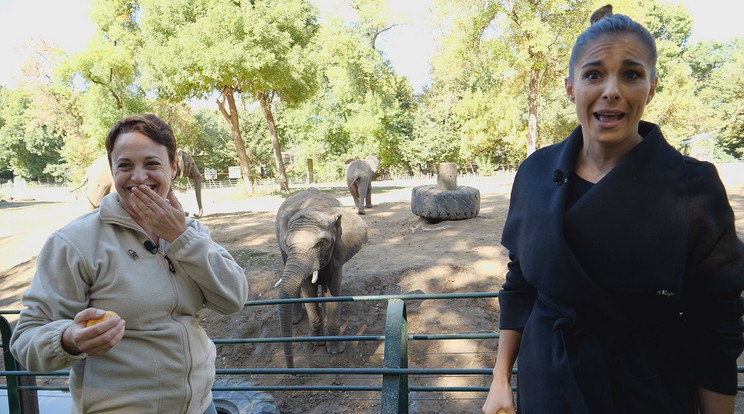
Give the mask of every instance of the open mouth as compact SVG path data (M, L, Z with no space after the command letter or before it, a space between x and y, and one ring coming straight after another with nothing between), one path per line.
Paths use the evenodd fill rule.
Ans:
M621 120L625 115L624 113L608 112L594 112L593 114L596 119L601 122L613 122Z

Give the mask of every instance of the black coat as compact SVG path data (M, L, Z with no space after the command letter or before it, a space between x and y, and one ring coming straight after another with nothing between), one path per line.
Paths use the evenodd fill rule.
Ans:
M566 200L582 138L580 126L565 141L537 151L522 163L516 176L502 242L510 253L509 273L500 295L500 328L523 331L518 362L518 405L521 413L696 413L695 388L701 386L720 393L735 394L737 381L736 360L744 348L741 292L744 287L744 246L735 233L733 213L714 165L682 156L666 142L657 126L642 121L639 130L644 140L573 205L566 209Z

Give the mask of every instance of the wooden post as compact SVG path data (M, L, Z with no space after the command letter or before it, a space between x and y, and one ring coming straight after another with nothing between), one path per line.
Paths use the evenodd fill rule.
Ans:
M309 185L313 183L313 160L309 158L307 160L307 184Z
M437 189L442 190L457 190L457 163L440 163L438 172L437 181Z

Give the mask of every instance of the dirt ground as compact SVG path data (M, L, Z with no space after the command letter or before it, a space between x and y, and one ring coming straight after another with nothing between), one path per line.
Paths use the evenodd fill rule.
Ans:
M481 210L477 218L431 224L410 213L410 197L412 186L436 183L435 179L416 181L374 182L373 206L363 218L370 227L369 241L357 255L343 267L342 294L350 296L377 295L385 294L491 292L499 289L506 273L507 251L498 243L508 207L511 175L478 179L461 177L458 184L478 188L481 193ZM249 300L274 299L279 294L274 285L281 275L281 258L274 232L275 211L283 199L279 197L258 197L242 200L233 190L204 190L204 217L200 220L210 228L214 240L228 249L245 269L251 290ZM46 201L32 195L15 193L16 200L0 203L0 309L20 309L20 298L34 272L34 259L47 235L81 213L84 208L83 202L71 200L69 194L60 190ZM408 332L415 335L495 332L498 325L498 304L496 299L415 300L407 302ZM463 339L459 340L417 340L409 342L409 368L491 368L495 360L496 339ZM379 413L379 394L359 391L288 391L272 393L282 413ZM212 338L280 337L277 308L272 306L246 307L240 314L221 316L208 310L202 313L202 323ZM369 368L382 367L383 342L350 341L342 355L326 355L325 348L297 342L294 346L296 367L338 367ZM232 344L218 346L218 368L281 368L285 366L280 344ZM486 394L480 393L416 391L411 394L410 413L477 413ZM384 335L386 302L363 301L342 303L342 335ZM342 376L291 376L273 375L251 376L244 380L257 385L382 385L379 378L357 374ZM744 240L744 165L725 165L719 167L737 217L739 236ZM410 377L410 386L488 386L489 376L461 377ZM340 199L349 209L353 209L351 198L341 184L320 187ZM178 195L187 209L193 209L193 193ZM307 335L307 318L295 327L295 336Z

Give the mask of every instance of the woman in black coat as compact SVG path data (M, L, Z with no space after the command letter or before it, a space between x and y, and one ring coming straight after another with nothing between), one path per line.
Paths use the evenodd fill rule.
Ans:
M657 125L641 121L645 107L653 98L657 83L655 42L647 30L626 16L613 14L609 5L592 15L592 26L579 37L573 49L565 85L569 100L575 104L580 125L566 140L535 152L521 165L516 176L502 242L510 253L509 273L500 293L500 337L493 381L482 411L489 414L516 412L510 385L511 371L519 354L518 403L519 413L698 413L733 413L737 382L736 360L744 348L741 293L744 288L744 244L737 238L732 210L714 165L683 156L667 143Z

